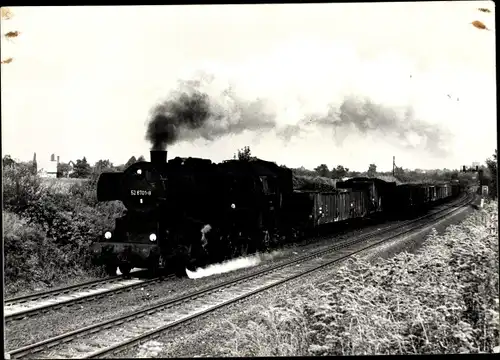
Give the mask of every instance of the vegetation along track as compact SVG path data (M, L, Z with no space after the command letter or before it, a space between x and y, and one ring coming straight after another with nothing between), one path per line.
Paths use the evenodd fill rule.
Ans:
M475 196L467 196L456 203L457 208L447 208L415 220L410 224L403 224L396 228L405 227L401 231L383 238L379 237L385 232L379 231L335 244L328 249L297 257L279 265L229 281L183 296L113 319L63 334L10 352L10 358L26 358L34 356L38 358L92 358L109 356L120 352L130 347L159 336L163 332L261 292L334 264L362 251L429 225L455 212L462 206L469 204ZM397 230L393 227L390 232Z
M142 279L138 277L145 274L145 271L136 271L131 279L126 279L121 276L116 276L104 279L96 280L70 286L8 299L4 303L4 310L5 322L22 319L55 309L74 305L123 292L131 290L140 286L147 286L159 281L159 278L149 279Z

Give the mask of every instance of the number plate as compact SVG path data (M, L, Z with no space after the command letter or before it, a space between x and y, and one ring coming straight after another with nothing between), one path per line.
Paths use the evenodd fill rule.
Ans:
M133 196L151 196L151 190L130 190L130 195Z

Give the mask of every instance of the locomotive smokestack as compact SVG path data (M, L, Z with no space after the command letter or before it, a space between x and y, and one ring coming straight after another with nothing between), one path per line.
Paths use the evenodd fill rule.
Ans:
M167 160L167 151L165 150L151 150L150 152L150 156L151 162L154 166L156 164L161 165L165 164Z

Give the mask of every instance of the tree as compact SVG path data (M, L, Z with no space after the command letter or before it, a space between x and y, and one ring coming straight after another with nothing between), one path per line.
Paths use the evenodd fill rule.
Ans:
M5 155L2 162L4 167L10 166L14 166L16 163L11 157L10 155Z
M69 163L68 163L61 162L57 164L57 176L58 178L63 177L68 177L71 170L71 167Z
M405 176L405 172L403 168L395 166L394 171L394 176L399 179L403 178Z
M371 164L370 163L369 168L367 172L368 177L374 177L376 174L376 168L377 168L375 164Z
M127 162L125 165L125 168L127 168L138 161L136 159L135 156L132 156Z
M78 159L75 164L73 169L74 171L70 176L70 177L75 178L87 178L90 176L91 172L91 167L88 163L85 157L84 156L82 160Z
M415 171L404 170L403 167L399 167L395 166L394 173L394 177L398 180L404 183L409 181L410 183L411 179L417 180L418 178L418 173Z
M331 173L331 177L334 179L341 179L347 176L347 174L349 170L348 168L344 168L342 165L338 165L336 168L332 168Z
M317 173L319 176L324 177L328 177L330 173L330 170L329 170L327 165L326 164L322 164L320 165L314 169Z
M235 153L235 158L237 157L237 159L241 161L249 161L254 158L251 155L251 151L249 146L246 146L241 149L238 149L237 152L237 156Z
M316 176L317 174L315 171L304 168L306 167L300 166L302 167L293 169L294 174L304 176Z
M497 149L496 149L494 154L492 155L493 159L488 158L486 161L487 166L491 176L490 184L489 187L488 192L491 197L495 199L497 196Z
M95 163L94 168L94 172L97 173L101 173L104 171L109 171L114 169L113 165L108 159L106 160L100 160Z

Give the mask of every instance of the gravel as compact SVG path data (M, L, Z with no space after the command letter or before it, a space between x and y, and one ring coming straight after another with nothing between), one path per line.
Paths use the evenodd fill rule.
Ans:
M37 292L52 290L56 288L69 286L91 281L100 279L104 279L104 277L97 277L86 274L79 274L71 276L69 279L66 279L50 286L42 282L32 285L32 287L24 287L20 289L18 284L13 285L9 284L5 284L4 295L5 299L28 295Z

